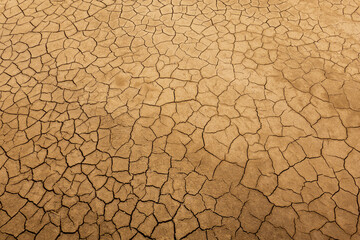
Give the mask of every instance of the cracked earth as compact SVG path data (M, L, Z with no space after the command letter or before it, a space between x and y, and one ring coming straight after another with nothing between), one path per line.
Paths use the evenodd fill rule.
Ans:
M290 239L360 239L359 207L360 203L360 0L354 0L136 0L0 0L0 239L263 239L267 240Z

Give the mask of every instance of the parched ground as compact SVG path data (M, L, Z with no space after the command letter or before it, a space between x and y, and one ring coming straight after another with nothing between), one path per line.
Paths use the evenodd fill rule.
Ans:
M359 206L360 202L360 0L40 0L0 0L0 239L195 239L259 239L270 240L295 239L304 240L343 239L360 240Z

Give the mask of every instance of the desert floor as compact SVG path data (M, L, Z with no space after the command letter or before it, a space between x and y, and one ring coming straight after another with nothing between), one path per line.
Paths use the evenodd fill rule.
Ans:
M319 239L360 239L359 205L360 163L360 0L48 0L0 0L0 239L70 239L229 239L298 240Z

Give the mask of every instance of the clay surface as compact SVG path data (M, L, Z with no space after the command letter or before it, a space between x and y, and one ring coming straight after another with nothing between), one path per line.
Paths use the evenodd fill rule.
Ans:
M0 0L0 239L72 239L261 239L265 240L296 239L301 240L320 239L360 239L359 207L360 157L360 0L86 0Z

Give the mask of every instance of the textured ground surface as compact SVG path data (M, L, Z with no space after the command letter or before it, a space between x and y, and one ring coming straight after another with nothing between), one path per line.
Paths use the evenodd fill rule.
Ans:
M359 207L360 165L360 0L354 0L258 0L104 0L53 0L0 0L0 239L197 239L353 239L360 239Z

